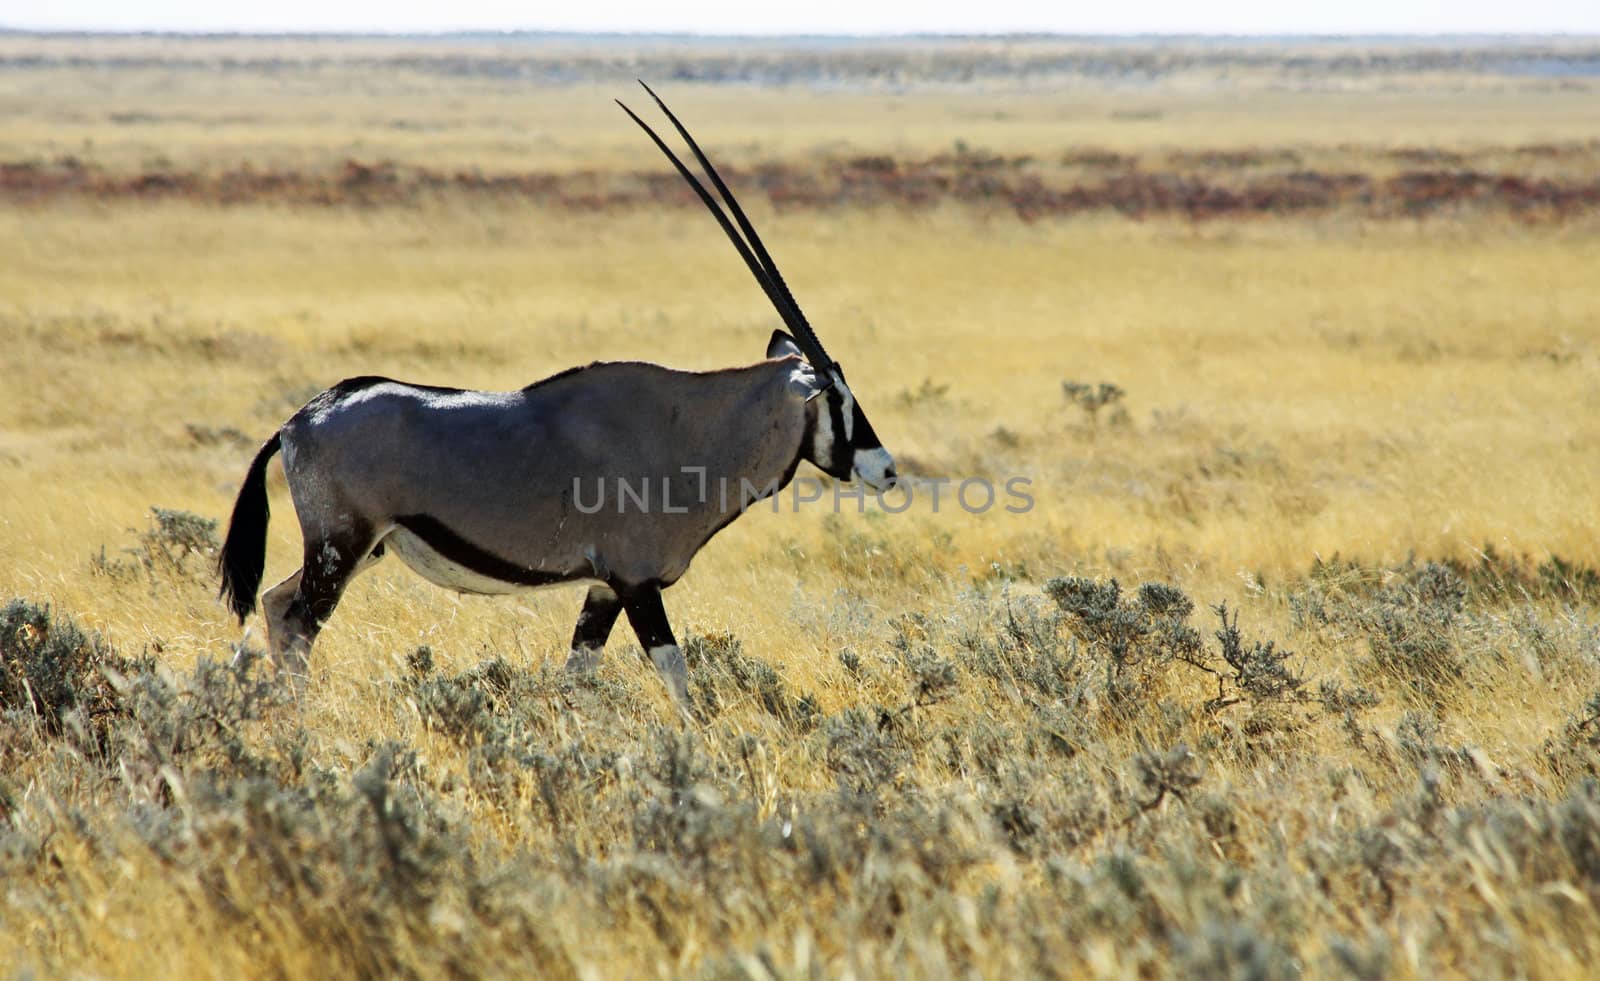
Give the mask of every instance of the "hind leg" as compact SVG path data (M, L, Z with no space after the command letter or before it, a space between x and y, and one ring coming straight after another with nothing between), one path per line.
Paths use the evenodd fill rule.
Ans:
M267 630L269 650L275 664L282 670L289 640L289 634L286 618L287 612L298 590L303 572L298 569L293 573L261 595L261 607Z
M302 681L308 674L310 649L322 627L331 616L349 582L358 574L377 562L383 555L382 544L369 542L370 536L350 534L306 540L303 567L262 595L262 604L268 627L270 649L277 668Z

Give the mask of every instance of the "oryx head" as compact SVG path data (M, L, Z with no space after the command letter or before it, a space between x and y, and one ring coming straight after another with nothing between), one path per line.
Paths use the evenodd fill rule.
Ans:
M798 357L803 359L799 380L807 395L808 426L800 455L830 475L842 481L857 477L875 490L886 489L897 478L892 457L884 448L846 383L842 369L837 363L824 361L830 367L820 371L814 367L815 363L795 339L782 331L774 331L766 352L769 358Z
M808 419L806 445L801 446L801 456L839 480L857 477L874 489L886 488L896 479L895 465L855 400L838 363L829 357L791 294L776 265L731 191L681 122L648 85L641 83L685 140L733 215L732 221L708 191L653 130L619 99L618 104L654 141L713 214L792 333L775 331L766 350L769 358L797 356L803 360L801 382L806 391Z

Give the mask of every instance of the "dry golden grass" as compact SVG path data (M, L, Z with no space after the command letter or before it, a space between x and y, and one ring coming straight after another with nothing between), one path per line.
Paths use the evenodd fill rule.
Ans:
M7 702L0 724L0 970L91 975L397 973L640 975L1143 973L1580 974L1600 955L1600 809L1577 777L1600 773L1600 751L1579 720L1600 683L1594 495L1600 484L1600 229L1592 218L1532 227L1495 218L1134 223L1111 216L1032 225L960 208L775 214L751 203L787 274L892 451L918 476L1029 476L1036 506L1025 515L920 506L900 516L754 511L715 539L666 601L680 635L772 665L783 689L776 714L733 659L698 666L697 691L721 710L687 725L620 630L595 684L559 678L578 590L493 600L445 594L390 561L357 580L319 642L309 691L253 717L194 674L197 659L227 659L238 639L201 557L137 567L152 505L224 517L254 446L314 391L356 373L479 388L513 388L578 362L641 358L698 369L754 360L774 319L709 221L694 212L585 214L446 196L420 207L358 210L55 201L0 209L0 600L23 596L101 633L124 657L146 652L216 727L122 694L101 743ZM153 70L105 84L64 69L5 75L0 110L28 109L0 140L0 159L84 152L107 166L378 157L453 165L641 168L652 153L587 86L549 92L448 84L401 108L391 86L321 101L299 75L206 94ZM1161 116L1113 121L1133 97L1095 92L1093 108L1049 98L693 88L675 100L719 158L800 158L837 140L862 150L972 145L1024 152L1092 145L1457 144L1596 138L1574 103L1516 92L1206 96L1158 92ZM1159 655L1106 685L1107 656L1069 615L1023 644L1007 632L1055 575L1169 582L1193 598L1207 651L1218 601L1238 610L1245 635L1295 650L1299 673L1377 693L1375 708L1252 697L1216 706L1217 678ZM1568 563L1570 587L1525 578L1508 594L1477 573L1484 553ZM268 581L294 569L300 537L275 466ZM159 104L169 113L237 114L240 122L109 127L103 113ZM1113 382L1128 394L1096 419L1066 401L1062 381ZM1199 786L1160 794L1151 760L1182 744ZM375 120L406 113L459 119L444 134L379 135ZM1051 666L1069 695L1029 686L1030 658ZM1470 591L1459 608L1427 591L1451 574ZM435 666L420 676L407 655L425 643ZM505 675L463 676L500 656Z

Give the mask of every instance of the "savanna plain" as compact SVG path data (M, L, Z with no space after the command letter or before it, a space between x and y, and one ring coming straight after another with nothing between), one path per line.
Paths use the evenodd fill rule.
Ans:
M0 36L0 874L0 972L26 976L1015 977L1578 976L1600 960L1600 46L1571 40L1439 43L697 42L681 39L166 39ZM258 617L240 629L215 598L216 539L255 448L310 395L350 375L503 391L590 360L647 360L698 370L757 361L777 320L714 225L611 99L648 105L632 77L653 81L724 168L908 481L911 503L842 497L758 507L713 539L665 601L691 663L692 716L680 714L624 626L592 678L561 671L581 588L485 599L440 591L390 559L356 579L319 641L303 692L274 683ZM272 465L268 583L294 571L301 541L278 464ZM962 507L955 490L970 477L1003 489L991 507ZM1032 506L1008 511L1010 479L1025 479Z

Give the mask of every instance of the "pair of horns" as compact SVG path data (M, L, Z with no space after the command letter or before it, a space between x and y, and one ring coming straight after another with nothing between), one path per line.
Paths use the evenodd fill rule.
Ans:
M647 84L640 80L640 84L661 109L688 145L737 222L738 230L713 196L652 128L619 99L616 103L646 132L707 207L731 241L791 332L800 348L815 368L830 375L827 380L831 386L833 372L837 370L837 364L828 356L792 295L775 263L731 191L689 132L662 100Z

